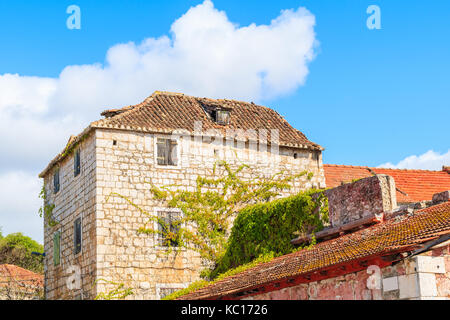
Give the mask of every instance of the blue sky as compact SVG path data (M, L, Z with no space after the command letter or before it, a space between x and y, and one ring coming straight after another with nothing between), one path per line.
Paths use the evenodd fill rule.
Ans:
M325 147L324 163L376 166L389 163L412 168L436 169L449 161L450 72L450 1L443 1L294 1L227 1L215 0L214 9L225 13L228 21L233 23L237 29L251 25L270 25L272 20L282 15L281 10L305 7L315 19L314 30L314 59L303 64L308 72L297 78L299 83L290 88L272 89L271 95L255 94L254 101L276 109L295 127L305 133L309 139ZM100 103L110 103L117 107L138 102L145 97L142 91L114 99L89 101L90 108L73 110L71 103L76 106L81 101L66 99L67 92L60 93L53 106L46 100L33 106L35 95L25 96L35 84L23 83L27 76L42 84L43 80L49 81L48 87L53 88L55 79L62 78L61 73L66 67L99 64L100 68L108 65L107 51L119 44L135 42L138 53L144 49L138 45L146 39L165 36L173 40L172 26L177 20L203 1L32 1L0 1L0 75L18 74L17 84L14 88L24 103L2 102L1 95L9 92L11 77L5 77L0 84L0 118L6 151L0 157L0 186L11 186L30 176L35 180L19 190L33 193L41 184L35 177L65 144L69 134L61 127L70 127L73 133L99 117L99 112L109 106ZM23 231L39 238L35 224L21 229L27 214L35 214L37 201L34 199L18 208L9 200L8 212L0 213L0 223L4 233ZM66 8L74 3L81 8L81 30L68 30ZM369 30L366 25L368 5L377 4L381 10L381 30ZM243 96L231 87L224 91L204 89L205 95L219 93L214 98ZM147 96L155 89L167 90L169 80L149 83ZM22 137L3 134L22 126L31 130ZM260 46L266 49L262 56L272 49L269 42ZM10 222L12 216L19 217L17 225ZM246 46L233 48L234 53L244 50ZM277 66L270 65L267 70L274 73ZM303 41L301 37L293 37L290 42ZM117 60L127 56L120 51ZM195 88L194 92L201 92L201 86ZM245 96L252 100L252 91ZM286 42L286 50L290 50L290 44Z

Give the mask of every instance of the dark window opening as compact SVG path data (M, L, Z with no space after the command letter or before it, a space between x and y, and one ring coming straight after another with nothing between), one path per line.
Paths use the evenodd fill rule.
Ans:
M80 172L80 149L78 149L75 151L74 158L74 176L77 176Z
M177 164L177 141L175 140L170 139L158 138L157 141L157 164L160 165L165 165L176 166Z
M116 146L117 144L117 140L113 140L113 146Z
M53 178L53 190L55 194L60 191L60 172L59 168L55 170Z
M77 254L81 252L82 240L82 221L81 217L80 217L76 219L74 223L74 254Z
M296 153L293 154L294 159L297 159L298 158L298 154Z
M179 238L178 232L179 234L181 220L178 212L170 212L162 211L158 213L158 242L160 246L170 247L175 247L179 246L179 241L178 236Z

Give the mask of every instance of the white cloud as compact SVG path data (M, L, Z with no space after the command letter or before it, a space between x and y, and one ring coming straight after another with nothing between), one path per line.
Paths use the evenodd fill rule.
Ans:
M402 160L396 164L388 163L381 164L379 167L385 168L408 169L413 169L436 170L441 170L443 165L450 166L450 149L445 153L441 154L432 150L430 150L418 156L416 155L409 156Z
M99 113L105 109L139 103L155 90L175 91L193 95L222 98L232 98L253 101L272 98L292 92L305 82L308 72L308 64L314 57L317 43L314 30L315 18L306 8L282 11L279 16L266 25L238 26L230 21L225 12L217 10L211 1L205 0L203 3L191 8L172 24L169 35L145 39L139 44L131 42L113 46L107 51L105 63L66 66L57 78L32 77L13 74L0 74L0 144L2 148L0 155L0 182L1 186L0 203L8 203L10 210L2 212L2 219L12 226L18 218L32 213L28 212L35 202L34 182L37 178L27 173L27 187L19 184L25 177L23 171L38 172L63 148L69 136L78 133L90 122L99 118ZM13 188L17 193L9 192L8 183L12 183ZM8 193L3 192L8 187Z
M170 36L164 35L158 38L148 38L137 44L132 42L115 45L107 51L105 64L74 65L65 67L57 78L30 77L8 74L0 75L0 145L11 145L8 150L8 159L0 159L3 166L8 160L15 163L23 163L25 158L28 166L45 164L41 160L36 162L36 157L40 159L53 157L63 146L70 134L75 134L90 122L99 118L99 113L108 107L120 107L140 102L156 90L175 91L193 95L254 101L276 97L291 92L304 83L308 73L308 64L314 57L314 49L317 43L314 30L315 18L306 8L282 11L279 16L266 25L237 26L230 21L224 12L216 9L211 1L207 0L191 8L171 25Z
M22 171L15 171L2 174L0 174L1 205L0 214L0 225L3 235L15 232L21 232L31 237L37 241L43 244L43 223L41 218L39 217L38 210L41 204L41 200L38 197L41 186L41 183L37 177L37 173L30 173Z

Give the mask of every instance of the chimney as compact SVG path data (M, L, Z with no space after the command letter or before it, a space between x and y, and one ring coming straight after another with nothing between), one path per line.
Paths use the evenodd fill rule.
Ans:
M328 199L330 223L332 228L342 226L364 218L375 218L382 213L391 211L397 207L395 181L391 176L379 174L350 183L325 191L325 193Z
M437 193L433 195L432 200L433 205L439 204L439 203L443 202L450 201L450 191L448 190L446 191L442 191L444 192Z

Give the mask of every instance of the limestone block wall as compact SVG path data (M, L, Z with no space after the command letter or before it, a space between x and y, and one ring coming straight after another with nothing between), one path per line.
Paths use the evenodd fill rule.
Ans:
M310 181L305 177L296 182L293 189L285 192L284 196L312 187L325 187L321 154L299 149L279 147L279 155L271 154L270 147L265 151L255 150L251 144L237 143L231 145L182 137L178 137L177 155L178 161L176 166L161 166L156 164L156 139L167 135L103 129L97 129L95 133L96 175L95 201L96 219L95 223L97 252L96 259L97 278L102 280L97 283L97 292L107 292L121 283L133 290L133 299L158 299L174 290L186 287L190 283L199 279L199 272L207 262L201 260L198 254L189 250L171 251L159 246L155 235L140 234L136 231L149 220L147 215L157 215L159 211L171 211L164 203L152 199L149 182L159 187L174 185L178 188L194 189L197 177L211 175L213 167L218 159L224 159L232 165L237 167L242 163L249 164L253 171L242 171L243 177L250 178L256 174L272 175L285 169L288 174L295 174L307 169L314 174Z
M79 144L81 163L79 176L74 177L74 155L70 155L59 164L60 176L60 190L55 194L53 190L53 170L48 173L44 180L48 202L55 205L53 212L54 219L60 223L52 228L44 224L44 249L46 254L44 262L45 266L45 290L47 299L66 299L91 298L95 297L95 289L94 284L96 277L95 271L96 265L95 194L96 180L95 138L92 134ZM74 255L74 222L78 217L82 217L82 247L80 253ZM54 266L53 258L53 234L57 231L61 232L60 249L60 265ZM68 285L68 280L75 280Z
M379 269L365 270L338 277L299 285L245 298L247 300L399 300L417 300L450 299L450 244L447 242L419 255L406 259L395 265Z

